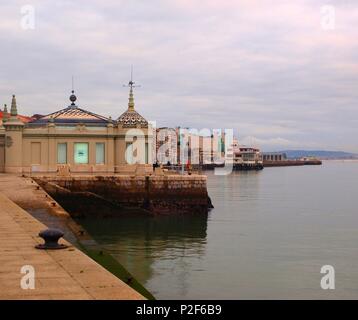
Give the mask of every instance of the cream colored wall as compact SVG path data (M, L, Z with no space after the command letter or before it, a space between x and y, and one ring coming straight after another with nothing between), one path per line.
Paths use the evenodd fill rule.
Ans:
M58 167L63 165L57 163L57 145L60 143L67 143L67 163L70 167L71 172L113 172L113 139L103 138L98 138L78 136L79 137L71 137L63 138L65 137L37 138L25 137L24 140L23 152L24 172L56 172ZM88 164L77 164L74 160L74 153L75 143L88 143L89 147L89 158ZM31 163L31 142L41 142L41 165ZM96 164L96 143L105 143L105 164Z
M22 156L23 166L24 172L38 171L41 172L48 171L48 139L42 138L37 138L29 139L23 138L23 145ZM32 163L32 156L31 143L33 143L34 142L40 143L41 146L40 163Z
M59 167L64 165L57 163L57 145L60 143L67 143L67 164L70 168L70 172L92 172L107 173L120 172L124 166L129 167L138 167L135 165L131 166L127 164L125 159L126 139L133 142L133 136L143 136L138 138L144 143L148 143L148 159L150 165L152 158L152 130L149 130L150 136L148 137L148 128L140 128L141 132L138 131L134 132L127 128L118 128L108 127L92 128L88 129L84 126L70 127L62 127L49 124L48 126L36 128L25 127L23 131L6 131L7 135L12 137L13 145L6 150L6 164L11 163L11 166L6 165L7 171L16 172L32 173L41 172L57 172ZM74 161L74 150L76 142L89 143L89 159L88 164L76 164ZM96 143L105 143L105 164L96 164ZM138 149L138 156L145 160L145 147ZM1 170L1 156L3 151L0 150L0 172ZM40 155L35 154L40 148Z
M22 173L23 169L22 148L23 141L22 136L22 130L7 130L6 133L5 159L5 172L12 173ZM8 146L7 143L8 139L10 141Z

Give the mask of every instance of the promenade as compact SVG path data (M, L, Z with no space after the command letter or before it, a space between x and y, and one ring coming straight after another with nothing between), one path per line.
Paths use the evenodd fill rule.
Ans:
M64 240L59 241L66 244L70 247L63 250L35 250L35 245L44 241L38 237L39 231L48 228L0 192L0 299L120 299L144 299L142 296L93 260ZM35 289L22 289L20 284L23 276L21 269L25 264L33 267L35 271Z

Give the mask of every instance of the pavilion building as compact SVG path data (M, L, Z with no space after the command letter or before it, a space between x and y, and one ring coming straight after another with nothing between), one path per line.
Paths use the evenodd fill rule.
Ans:
M77 98L73 90L70 99L71 103L68 107L25 123L18 115L16 98L13 94L10 113L0 124L0 172L33 174L34 173L96 173L109 174L148 173L152 171L152 154L153 142L151 125L135 109L133 93L133 81L129 81L130 86L128 109L115 120L83 109L76 105Z

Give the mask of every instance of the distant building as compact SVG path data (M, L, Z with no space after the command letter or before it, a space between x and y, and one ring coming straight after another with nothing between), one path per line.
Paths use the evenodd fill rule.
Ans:
M241 167L250 167L257 168L261 169L263 164L262 154L258 148L252 147L242 146L238 146L238 147L234 149L233 161L234 167L240 168Z
M165 127L156 129L156 150L155 150L157 162L164 165L170 164L175 165L189 164L202 166L205 168L213 168L218 165L224 165L225 163L232 164L237 167L256 168L262 168L262 155L259 149L254 147L240 146L237 139L233 138L232 143L226 147L225 145L226 141L225 133L220 131L214 132L206 132L206 135L202 132L188 128L169 128Z
M156 159L159 164L167 165L169 163L172 165L178 165L187 164L203 166L205 168L213 168L218 165L224 165L225 163L232 164L237 167L243 166L249 169L250 167L257 168L262 168L262 154L258 148L244 146L240 146L237 139L233 138L232 144L225 146L226 140L224 132L207 132L203 136L204 132L200 132L187 128L169 128L165 127L156 129Z
M287 156L286 153L274 152L265 152L261 155L263 155L263 161L285 161L287 160Z
M191 165L212 164L221 159L223 163L225 159L224 152L224 141L225 137L223 134L217 135L209 134L212 132L205 132L210 135L206 136L194 129L177 127L175 128L162 127L155 130L155 148L153 158L160 164L166 165L169 161L171 165L193 164Z
M156 140L155 144L156 148L156 162L160 164L177 164L178 158L178 142L176 129L166 127L156 128Z

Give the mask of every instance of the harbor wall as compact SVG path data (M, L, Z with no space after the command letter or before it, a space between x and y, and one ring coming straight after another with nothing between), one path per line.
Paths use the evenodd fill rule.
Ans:
M322 161L317 159L313 159L303 160L297 159L295 160L264 160L263 162L263 166L266 167L274 167L291 166L295 166L314 165L321 165L322 163Z
M81 176L61 177L57 176L37 177L32 177L36 182L42 186L45 190L72 214L82 216L87 214L112 215L120 212L120 208L140 209L152 214L192 213L194 214L207 213L211 205L210 199L207 192L207 178L203 175L167 175L139 176L121 175L119 176Z

